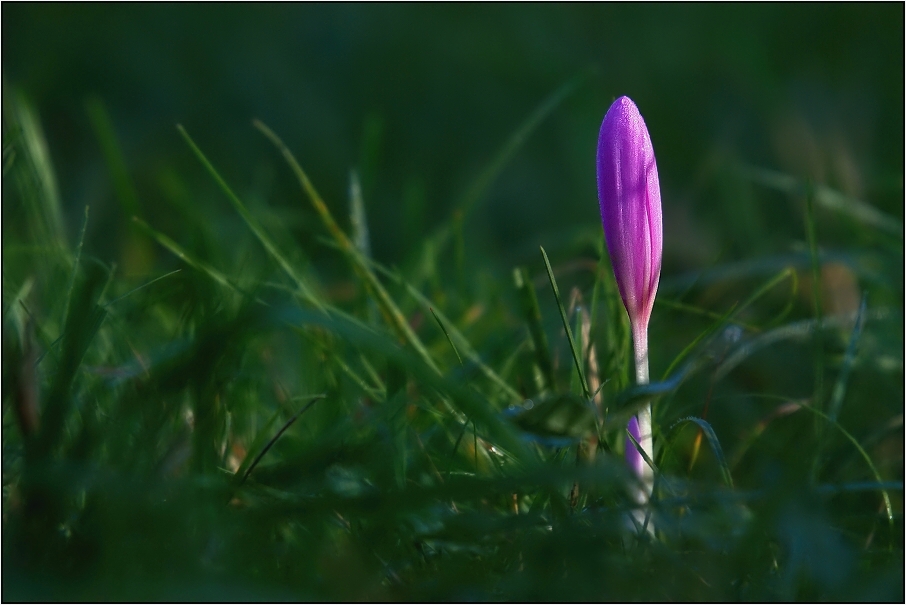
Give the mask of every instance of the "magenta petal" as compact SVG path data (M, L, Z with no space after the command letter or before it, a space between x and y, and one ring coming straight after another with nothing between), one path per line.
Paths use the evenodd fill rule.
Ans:
M646 463L644 459L631 439L627 436L625 440L625 456L627 465L638 477L642 477ZM638 422L637 417L633 415L628 424L628 430L640 445L641 443L641 435Z
M658 175L653 148L646 125L633 101L624 95L616 100L605 115L600 132L597 155L597 179L601 216L607 244L619 290L632 324L647 329L660 275L662 252L662 214Z

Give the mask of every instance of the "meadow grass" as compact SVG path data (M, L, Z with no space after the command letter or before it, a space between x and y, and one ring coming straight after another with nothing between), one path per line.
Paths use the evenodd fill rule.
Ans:
M902 224L865 204L787 175L741 170L740 176L801 202L806 230L785 255L715 263L689 275L664 274L651 325L652 384L633 387L629 330L598 224L566 241L542 242L535 262L499 273L465 259L463 218L533 130L568 92L571 83L540 104L483 168L448 220L417 244L404 267L388 267L370 255L367 204L352 174L349 200L324 199L278 134L257 120L253 126L274 148L265 161L298 180L297 203L309 205L320 223L315 255L292 239L265 202L244 200L185 127L174 131L174 146L187 145L195 162L182 165L173 191L190 191L199 174L213 182L219 205L241 221L242 231L226 233L173 194L182 240L148 219L101 101L86 106L121 207L132 219L125 237L136 251L158 246L167 260L133 275L92 254L85 226L99 218L87 207L75 242L68 238L41 125L23 97L5 104L3 219L17 224L3 240L3 600L451 600L455 601L896 600L903 597L903 405ZM656 536L629 527L632 476L622 462L627 421L646 401L653 401ZM844 223L875 243L869 247L822 247L818 216Z

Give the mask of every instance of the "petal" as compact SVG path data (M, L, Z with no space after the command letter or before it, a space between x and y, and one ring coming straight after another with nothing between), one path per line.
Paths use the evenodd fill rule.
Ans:
M635 104L628 97L622 96L613 103L602 122L597 151L597 178L600 208L607 244L619 290L632 322L640 322L647 326L659 279L662 250L662 218L659 182L653 148L647 128Z

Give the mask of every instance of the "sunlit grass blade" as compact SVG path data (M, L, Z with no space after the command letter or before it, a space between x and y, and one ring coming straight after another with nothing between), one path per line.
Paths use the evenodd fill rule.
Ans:
M217 283L233 291L239 292L238 287L234 284L221 272L206 263L191 256L175 242L170 238L154 229L142 220L137 217L133 217L133 222L145 233L151 237L161 245L191 267L201 272L206 274Z
M577 372L583 392L586 398L590 399L591 397L582 367L581 359L574 340L567 316L566 312L563 306L556 280L548 258L543 247L540 249L559 310Z
M734 486L731 473L719 441L710 423L701 418L695 417L687 417L680 420L673 424L668 431L668 443L672 443L675 438L674 434L684 425L690 423L697 425L699 429L705 436L714 455L724 481L728 487L733 488Z
M327 229L358 274L372 291L377 300L379 307L390 325L404 341L410 344L428 366L439 372L437 367L424 345L412 329L396 304L376 276L370 269L366 260L336 222L323 200L291 152L277 135L261 122L255 119L254 126L277 147L295 174L301 186Z
M432 304L429 300L410 284L397 272L392 272L379 264L371 263L375 269L404 287L409 295L419 303L423 309L436 315L444 324L451 341L470 362L474 363L481 373L501 389L512 402L522 401L522 397L496 372L482 360L480 356L465 337L442 311L433 308Z
M371 258L371 252L369 231L367 223L365 205L358 176L355 171L350 171L350 219L352 231L352 240L356 248L364 257Z
M68 247L58 186L44 132L32 106L21 92L14 90L9 103L4 102L4 114L8 108L10 113L6 117L11 127L13 150L15 162L9 168L13 173L22 202L26 207L33 236L37 244L68 259L68 255L64 252Z
M197 146L182 126L178 124L177 129L198 159L220 187L255 236L269 254L296 285L302 298L320 309L324 310L324 305L320 298L315 293L311 285L294 269L292 265L280 251L263 229L232 190Z

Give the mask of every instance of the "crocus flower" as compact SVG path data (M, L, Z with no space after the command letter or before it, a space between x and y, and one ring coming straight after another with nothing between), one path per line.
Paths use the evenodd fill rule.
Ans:
M600 132L597 154L597 180L601 215L608 248L619 290L630 319L635 340L647 340L647 329L659 281L662 253L662 215L658 175L653 148L645 123L633 101L624 95L613 103L604 118Z
M652 143L645 123L633 101L624 95L613 102L604 118L600 132L597 153L597 181L602 222L617 284L632 327L637 383L646 384L649 380L647 331L659 280L662 255L662 214L658 175ZM634 495L638 504L645 504L650 497L653 484L652 471L628 437L625 452L627 463L641 481L641 487ZM646 404L630 422L628 428L649 458L653 458L650 404Z

